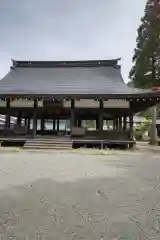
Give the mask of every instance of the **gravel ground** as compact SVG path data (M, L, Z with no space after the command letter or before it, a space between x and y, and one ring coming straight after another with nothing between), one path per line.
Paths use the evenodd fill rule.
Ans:
M0 152L0 239L37 240L73 240L77 239L96 240L114 240L119 239L128 240L137 239L141 240L152 239L156 240L160 239L160 155L154 153L144 152L118 152L105 155L103 154L92 154L72 153L42 152L40 153L23 151L25 152Z

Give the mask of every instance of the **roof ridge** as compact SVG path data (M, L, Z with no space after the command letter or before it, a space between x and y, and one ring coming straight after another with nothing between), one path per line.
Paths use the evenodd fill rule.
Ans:
M73 60L67 61L25 61L13 60L12 58L13 67L42 67L40 68L47 67L76 67L93 66L114 66L114 67L118 65L118 61L121 59L119 58L115 59L101 60L85 60L71 61Z

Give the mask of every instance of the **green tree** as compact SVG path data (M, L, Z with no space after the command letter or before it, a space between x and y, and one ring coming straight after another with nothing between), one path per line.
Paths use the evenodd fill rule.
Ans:
M141 87L144 88L152 86L153 84L160 83L160 0L148 0L146 4L144 17L141 20L141 24L138 29L138 34L136 42L137 42L137 45L134 52L133 61L133 66L130 72L129 76L133 83L133 86L137 87Z

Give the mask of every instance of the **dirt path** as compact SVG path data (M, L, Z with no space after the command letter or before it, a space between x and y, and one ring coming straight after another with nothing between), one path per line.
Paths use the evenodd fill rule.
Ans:
M136 153L114 153L106 155L97 155L74 153L40 153L18 152L20 153L1 153L0 158L0 239L14 239L23 240L44 239L48 240L53 239L59 240L82 239L91 240L114 239L135 239L138 235L140 240L147 239L160 239L160 159L160 155L156 154L135 152Z

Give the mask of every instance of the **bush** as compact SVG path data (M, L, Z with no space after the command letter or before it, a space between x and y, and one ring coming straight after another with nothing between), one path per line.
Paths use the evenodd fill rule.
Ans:
M143 122L140 124L139 128L135 128L134 126L133 131L133 138L134 136L136 140L141 140L146 132L148 132L150 128L151 122L147 119L145 118Z

